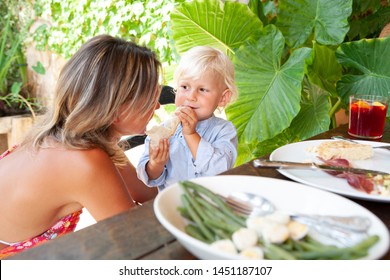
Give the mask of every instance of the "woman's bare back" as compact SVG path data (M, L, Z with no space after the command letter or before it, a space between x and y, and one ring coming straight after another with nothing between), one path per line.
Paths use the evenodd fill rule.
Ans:
M71 150L60 147L41 149L36 152L30 151L26 152L24 146L16 149L0 161L0 193L5 194L0 196L0 240L11 242L16 242L31 238L45 231L58 221L62 217L86 207L96 220L100 220L123 211L133 206L134 204L115 166L107 154L100 149L82 150Z

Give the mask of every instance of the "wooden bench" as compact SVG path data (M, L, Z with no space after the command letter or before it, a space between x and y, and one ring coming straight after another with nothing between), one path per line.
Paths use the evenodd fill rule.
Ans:
M25 135L27 131L31 126L33 124L33 120L31 116L27 115L17 115L19 116L0 117L0 154L6 150L13 145L20 143Z

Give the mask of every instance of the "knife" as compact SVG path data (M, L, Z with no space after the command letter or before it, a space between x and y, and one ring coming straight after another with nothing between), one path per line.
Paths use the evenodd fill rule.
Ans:
M265 160L255 159L253 162L254 167L259 167L282 168L305 169L317 170L345 172L359 174L387 175L390 175L389 173L384 172L375 170L347 167L332 166L323 164L318 164L313 162L305 163L297 162L281 161L277 161Z

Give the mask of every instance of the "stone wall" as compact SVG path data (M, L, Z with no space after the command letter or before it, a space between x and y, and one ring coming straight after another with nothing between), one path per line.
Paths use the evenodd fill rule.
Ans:
M42 51L36 50L35 46L32 42L31 44L27 46L26 53L26 59L28 67L28 78L32 87L32 91L34 96L45 106L51 105L56 84L60 71L66 62L64 58L49 51ZM41 62L47 72L43 75L36 73L31 67L37 65L38 62ZM42 20L37 20L31 27L31 32L42 24L50 24Z

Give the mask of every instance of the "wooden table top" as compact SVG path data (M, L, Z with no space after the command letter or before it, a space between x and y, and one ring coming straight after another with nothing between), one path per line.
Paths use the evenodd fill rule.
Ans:
M8 259L79 259L83 260L98 259L112 259L119 260L124 259L163 260L187 260L196 259L158 222L153 211L153 201L149 201L143 205L129 210L125 212L75 232L56 239L16 255ZM289 180L274 169L262 169L253 167L252 162L248 162L221 174L224 175L243 175L262 176ZM375 202L355 199L350 199L369 210L379 217L390 230L390 203ZM348 138L346 124L337 128L318 135L310 139L327 139L335 135L343 135ZM380 141L390 143L390 123L387 122L384 135ZM390 259L390 249L383 258Z

